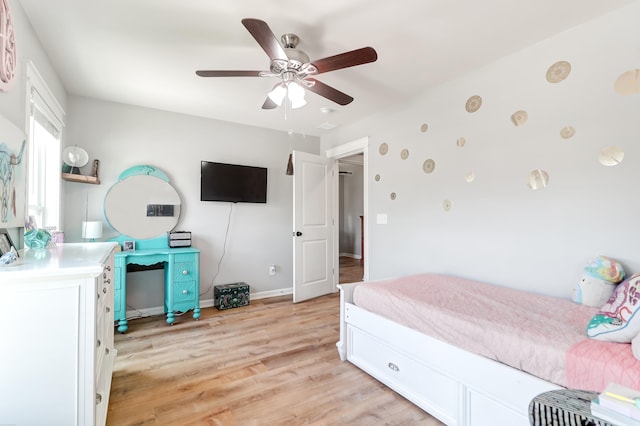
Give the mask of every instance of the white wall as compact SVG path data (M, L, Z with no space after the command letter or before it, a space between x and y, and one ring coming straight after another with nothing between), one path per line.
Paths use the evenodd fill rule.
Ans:
M105 221L105 239L118 235L107 224L103 212L103 199L122 171L134 165L149 164L166 172L182 199L181 217L176 229L192 231L193 246L201 250L201 292L208 292L200 300L211 299L213 294L212 282L222 255L225 234L232 203L200 202L200 161L205 160L264 167L268 167L268 202L264 204L233 204L226 252L214 284L223 284L243 281L250 285L252 293L292 290L292 177L285 174L290 148L319 154L319 139L207 119L72 96L69 100L67 137L68 145L76 144L87 150L91 159L100 159L100 186L68 182L64 183L67 199L67 213L65 217L65 240L81 241L81 223L87 209L89 219ZM162 270L129 273L128 304L137 309L163 305ZM270 264L276 264L278 273L274 276L269 275ZM83 173L90 174L90 161Z
M624 97L613 92L614 80L624 71L640 67L640 1L632 5L561 34L420 95L406 105L398 106L322 137L323 150L368 135L370 144L368 187L369 199L368 218L380 213L388 214L388 225L378 225L369 220L370 252L370 278L374 279L427 271L449 273L519 288L568 297L589 257L602 254L621 260L628 273L640 272L638 211L640 202L634 191L640 179L640 94ZM564 59L572 64L571 75L562 83L549 84L544 77L549 66ZM603 167L598 161L599 151L614 144L626 152L623 163L615 167ZM534 192L527 187L527 174L538 167L550 174L549 187ZM465 103L471 95L483 96L482 108L472 114L465 111ZM530 116L525 126L515 127L510 119L512 113L523 108ZM567 125L575 126L576 135L567 141L559 136L560 129ZM433 159L437 165L432 175L422 172L423 161ZM380 144L387 143L390 151L385 155L378 153ZM453 208L447 212L442 209L443 200L450 200ZM466 183L465 174L475 172L475 182ZM461 136L468 142L462 149L455 144ZM405 161L399 155L405 147L411 153ZM430 127L424 134L419 129L424 122Z
M4 92L0 92L0 113L20 129L26 131L25 119L26 115L26 63L32 61L64 110L66 104L66 93L58 77L24 13L19 2L15 0L10 0L9 5L13 20L15 32L17 64L15 76L10 87ZM22 227L9 230L13 243L22 246Z

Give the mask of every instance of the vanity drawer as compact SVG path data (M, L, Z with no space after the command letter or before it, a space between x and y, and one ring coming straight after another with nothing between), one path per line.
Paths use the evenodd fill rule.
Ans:
M173 278L175 282L182 281L191 281L197 278L195 276L197 270L195 266L195 262L193 260L189 262L176 262L174 267Z
M179 304L188 304L187 310L194 307L197 300L197 296L196 281L192 280L193 281L183 281L174 283L173 288L173 292L174 310L183 310L179 308Z

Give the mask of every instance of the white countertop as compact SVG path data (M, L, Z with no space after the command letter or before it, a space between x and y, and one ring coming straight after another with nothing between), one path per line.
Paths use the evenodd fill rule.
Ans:
M103 266L112 250L118 245L113 242L97 242L93 243L72 243L58 244L55 248L43 249L26 249L17 262L6 266L0 264L0 286L6 283L20 281L30 281L44 277L49 278L58 276L79 275L89 275L96 276L103 272Z

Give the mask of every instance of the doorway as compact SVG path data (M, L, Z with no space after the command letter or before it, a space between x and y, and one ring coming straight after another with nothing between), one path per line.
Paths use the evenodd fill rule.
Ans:
M338 185L338 231L339 283L346 283L362 281L364 276L364 166L364 157L363 152L338 159L339 180Z
M339 273L334 275L336 284L340 282L354 282L368 280L370 262L367 211L368 213L368 188L367 184L368 168L368 151L369 137L364 137L325 151L328 158L333 159L333 169L339 172L334 174L334 217L337 223L334 227L334 265L337 265ZM351 217L348 222L350 235L346 240L351 242L351 246L343 247L344 253L340 248L341 233L344 234L345 223L341 220L340 207L346 196L353 202L352 196L357 197L359 206L352 209ZM349 176L346 172L340 177L340 170L353 172ZM345 195L344 185L352 192ZM347 254L347 256L340 256L340 254ZM360 188L355 194L356 188Z

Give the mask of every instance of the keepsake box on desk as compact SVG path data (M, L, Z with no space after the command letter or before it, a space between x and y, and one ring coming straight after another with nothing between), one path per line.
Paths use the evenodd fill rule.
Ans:
M200 316L199 293L199 250L192 247L184 248L169 248L166 236L151 239L141 240L134 240L125 236L121 236L113 240L121 245L126 241L135 241L135 249L116 253L115 258L115 319L118 323L118 332L123 333L128 330L128 323L126 315L126 289L127 265L131 264L148 266L164 263L164 310L167 316L166 322L172 326L175 321L175 312L184 312L193 309L193 318L197 320Z

